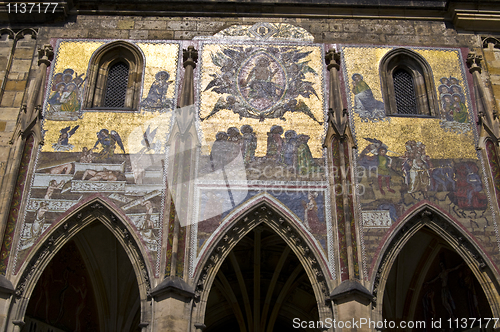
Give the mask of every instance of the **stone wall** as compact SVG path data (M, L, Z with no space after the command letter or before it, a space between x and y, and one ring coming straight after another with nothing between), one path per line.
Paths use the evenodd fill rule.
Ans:
M289 23L303 28L313 34L317 43L342 43L375 44L382 45L386 44L416 46L431 46L468 47L480 45L480 41L473 33L458 33L450 24L440 21L406 20L358 19L313 19L291 18L265 19L257 17L239 18L181 17L145 17L123 16L72 16L64 26L41 28L40 39L45 41L51 38L106 38L129 39L147 39L152 40L161 39L188 40L198 36L210 36L223 29L233 25L242 24L252 24L264 21L272 23Z

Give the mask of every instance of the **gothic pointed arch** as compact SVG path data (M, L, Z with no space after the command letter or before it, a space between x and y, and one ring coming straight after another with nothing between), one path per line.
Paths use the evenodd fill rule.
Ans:
M139 106L144 64L144 56L139 48L133 44L123 41L116 41L106 44L94 52L90 61L87 75L88 79L84 99L84 108L89 109L106 109L129 110L137 110Z
M215 279L223 263L230 255L235 246L252 231L262 226L266 227L279 236L286 244L287 249L294 253L304 270L311 284L318 307L319 319L323 321L331 315L331 309L326 305L331 287L330 283L331 277L324 259L298 224L272 199L266 195L262 195L251 202L247 202L243 208L235 212L224 221L225 226L222 231L209 240L208 246L200 256L199 262L194 272L195 290L195 299L198 303L193 314L194 324L203 324L205 319L205 312L209 295Z
M92 225L104 226L111 234L110 235L124 251L132 266L138 288L141 317L141 322L146 323L150 320L151 315L149 302L150 298L152 268L144 253L139 239L121 215L113 207L100 197L94 197L80 205L60 220L54 228L45 235L32 251L23 265L18 276L14 294L16 299L10 311L10 324L17 324L23 321L30 298L40 278L51 261L61 250L67 244Z
M382 244L380 254L371 273L372 292L374 296L373 302L376 307L377 318L381 318L384 299L384 294L389 283L389 276L397 258L407 244L412 244L411 248L419 247L423 250L432 245L420 243L417 247L411 241L416 238L416 234L424 232L431 235L440 242L441 246L456 255L471 272L478 282L486 298L493 315L497 315L500 311L500 306L498 302L500 285L498 283L498 272L491 261L482 254L483 250L480 246L470 235L467 230L449 217L437 207L427 204L422 204L397 225L390 235ZM419 277L420 286L422 286L423 277ZM423 272L419 269L416 274ZM414 274L413 279L418 278Z
M430 116L437 117L439 113L438 105L432 71L430 66L423 56L411 50L404 48L397 48L390 51L381 59L379 69L381 80L381 87L387 115Z

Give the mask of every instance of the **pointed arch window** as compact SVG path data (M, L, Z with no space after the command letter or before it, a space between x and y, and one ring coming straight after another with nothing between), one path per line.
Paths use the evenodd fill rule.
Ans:
M107 44L95 52L93 56L89 67L87 88L85 93L84 108L91 109L106 109L129 110L133 111L138 109L140 98L140 89L142 85L143 69L144 60L141 52L135 45L121 41Z
M412 116L423 116L436 117L439 113L437 100L431 67L421 55L409 49L398 48L387 53L381 61L380 68L380 73L382 80L382 91L387 115Z

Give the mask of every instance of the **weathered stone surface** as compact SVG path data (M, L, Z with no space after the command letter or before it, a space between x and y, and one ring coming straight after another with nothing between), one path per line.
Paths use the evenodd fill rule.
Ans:
M136 21L135 24L135 29L142 30L159 30L164 29L167 27L167 23L163 21Z

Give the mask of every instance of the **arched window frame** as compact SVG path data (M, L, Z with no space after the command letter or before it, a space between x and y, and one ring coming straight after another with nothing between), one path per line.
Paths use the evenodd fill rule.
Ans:
M129 73L126 94L123 108L118 108L121 110L129 110L133 111L138 110L141 96L140 95L142 85L144 61L143 55L139 48L130 43L122 41L117 41L106 44L95 52L91 59L87 76L88 79L85 93L84 104L84 109L109 109L104 106L105 97L110 67L119 62L123 62L127 64L129 68Z
M388 52L382 59L379 68L381 79L382 94L386 108L386 114L389 116L416 116L439 117L439 111L433 76L431 67L421 55L411 50L403 48L398 48ZM399 69L404 70L411 75L416 96L417 114L406 115L398 113L396 102L396 96L394 86L393 73Z

